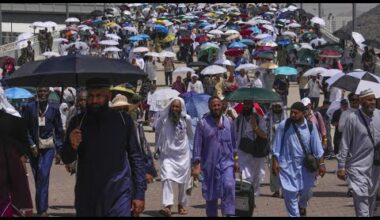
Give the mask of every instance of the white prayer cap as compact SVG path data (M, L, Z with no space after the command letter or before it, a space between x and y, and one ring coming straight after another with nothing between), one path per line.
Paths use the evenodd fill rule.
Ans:
M191 74L191 78L194 77L199 78L199 76L197 74L193 73Z
M309 105L310 103L311 105L311 100L307 97L303 98L301 101L304 105L305 107Z
M368 88L370 89L368 89L361 91L359 97L361 98L366 97L371 95L375 95L375 94L372 89Z

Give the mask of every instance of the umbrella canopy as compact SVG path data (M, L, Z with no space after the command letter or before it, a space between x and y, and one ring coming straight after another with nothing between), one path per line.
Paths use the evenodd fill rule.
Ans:
M243 49L247 48L247 45L244 44L240 42L235 42L231 43L228 47L229 48L234 48Z
M319 17L316 16L314 17L310 20L313 24L318 24L323 27L326 26L324 19L323 19Z
M182 37L179 39L180 43L185 44L190 44L194 42L193 39L190 38L190 37L184 36L186 37Z
M278 68L278 65L274 63L268 62L269 63L264 63L260 65L260 68L267 69L274 69Z
M56 38L52 41L54 42L58 42L59 43L64 42L68 43L68 40L65 38Z
M326 68L320 67L316 67L312 68L306 71L303 75L304 77L311 76L316 76L327 70Z
M130 32L134 33L138 33L138 30L134 27L126 26L128 27L124 27L122 28Z
M380 84L380 77L377 76L371 73L363 71L355 71L346 74L342 73L339 73L330 78L325 82L330 85L328 86L331 87L337 87L348 91L355 92L357 91L358 86L361 81L371 82L377 84L378 88Z
M167 43L171 42L175 39L175 35L173 34L168 34L165 38L161 40L162 42Z
M203 69L201 72L202 75L216 75L224 73L228 72L227 71L227 69L223 67L216 65L213 65L209 66Z
M123 51L117 47L113 46L110 47L106 47L103 51L104 52L118 52Z
M167 34L168 32L168 30L165 26L161 25L154 25L153 29L154 27L154 31L155 30L159 32L161 32Z
M149 56L156 57L160 57L159 53L155 52L149 52L144 55L145 56Z
M131 82L135 83L139 79L148 75L137 67L124 60L116 59L110 59L99 57L80 55L66 55L68 56L55 57L41 61L35 61L26 63L13 73L6 81L7 85L12 86L23 86L46 87L44 86L72 87L85 86L86 80L93 78L107 78L112 85L116 85L127 82Z
M162 57L167 57L172 58L176 57L176 54L170 51L165 51L165 50L161 52L158 54Z
M361 44L365 41L364 37L362 36L363 35L357 32L352 32L352 37L356 43L356 44L360 45Z
M178 96L180 94L177 90L169 88L162 88L164 89L159 89L154 92L151 97L151 103L159 110L163 110L165 106L169 103L170 99L171 99Z
M119 44L117 41L111 40L103 40L98 43L101 45L115 46Z
M16 42L18 42L22 41L27 40L32 37L33 37L33 33L27 32L25 32L17 36Z
M235 102L242 102L248 100L252 100L252 101L261 103L276 102L281 101L281 99L279 95L272 91L267 89L254 87L252 88L240 88L231 93L230 93L225 96L225 100Z
M274 70L274 74L277 75L297 75L298 72L297 69L293 68L294 67L285 66L281 66L279 67Z
M192 62L187 65L189 67L200 67L202 68L208 66L209 64L205 62L199 61L195 62Z
M214 64L224 65L233 66L237 66L234 64L235 63L227 59L220 59L216 61L215 62Z
M294 22L292 23L291 23L287 25L286 26L286 27L295 28L299 28L302 26L298 23Z
M325 49L327 50L323 50L319 55L320 57L333 58L337 58L341 57L341 55L338 51L330 49Z
M117 92L125 93L133 95L136 94L133 90L125 87L126 86L119 85L114 87L113 87L109 90ZM123 93L122 95L124 95Z
M61 55L59 53L51 51L47 51L42 54L42 55L46 57L58 57Z
M235 48L230 48L232 49L227 49L229 50L225 51L225 55L231 57L236 57L241 55L244 54L244 50Z
M251 46L255 45L255 42L253 40L249 39L243 39L238 42L242 43L247 45L250 46Z
M257 65L249 63L245 64L242 64L238 66L239 67L234 70L239 71L242 69L247 70L245 71L253 70L259 68Z
M259 59L272 60L274 59L274 54L271 52L259 52L257 53L252 57L257 60Z
M184 99L187 112L192 118L194 117L201 118L205 113L209 112L208 101L211 96L207 94L200 94L193 92L189 92L179 95Z
M116 41L121 39L121 37L120 37L116 34L108 34L104 35L108 38L109 38L113 40L117 40Z
M207 43L202 44L200 48L200 50L207 50L211 48L219 49L219 46L214 43L213 43L205 42Z
M336 75L337 74L342 73L342 70L338 69L327 69L324 71L322 71L320 75L322 76L320 77L332 77Z
M350 40L352 39L350 34L343 30L344 29L340 29L338 30L334 32L333 31L333 35L341 39L346 40Z
M78 18L74 17L70 17L66 19L65 22L67 23L71 22L69 23L79 23L80 21Z
M4 90L5 94L8 99L25 99L30 98L34 96L32 93L27 90L23 88L15 87L11 88L9 88Z
M293 37L297 37L297 34L291 31L287 31L283 32L280 34L289 36Z
M146 47L137 47L133 49L133 53L140 53L149 52L149 49Z
M196 72L191 68L187 67L179 67L177 68L173 71L173 75L178 74L187 74L187 72L191 72L192 74Z
M71 46L76 45L74 46L78 49L87 50L89 48L87 44L85 42L79 41L78 41L68 44L66 49L70 48Z
M196 37L195 40L195 41L200 43L204 43L209 41L209 38L205 35L200 35Z
M136 36L129 37L128 40L131 41L144 41L144 38L138 35L134 35Z

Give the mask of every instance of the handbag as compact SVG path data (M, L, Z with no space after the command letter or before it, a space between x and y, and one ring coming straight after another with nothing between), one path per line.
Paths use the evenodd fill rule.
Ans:
M367 123L361 111L359 109L359 113L364 123L368 133L368 135L371 141L374 146L374 154L373 165L378 166L380 166L380 143L379 143L376 145L374 140L370 131Z
M317 159L312 153L308 153L306 150L306 148L303 142L300 134L299 131L294 123L292 123L293 127L296 132L296 134L302 147L303 151L305 155L304 160L304 165L307 170L311 172L314 172L318 170L319 168L319 163Z
M47 149L54 148L55 144L54 145L54 140L53 136L50 137L45 139L41 138L39 138L39 149Z

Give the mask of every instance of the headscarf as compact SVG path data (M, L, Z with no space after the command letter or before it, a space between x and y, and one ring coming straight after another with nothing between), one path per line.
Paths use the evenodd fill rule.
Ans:
M0 110L4 110L7 113L17 117L21 117L21 116L17 110L9 103L5 95L5 93L1 85L0 88Z
M161 114L160 112L161 117L169 117L170 109L171 109L171 105L174 100L179 100L181 103L181 109L182 109L181 113L181 117L185 117L187 114L186 108L184 100L180 97L175 97L173 98L169 101L169 102L164 108L164 109Z

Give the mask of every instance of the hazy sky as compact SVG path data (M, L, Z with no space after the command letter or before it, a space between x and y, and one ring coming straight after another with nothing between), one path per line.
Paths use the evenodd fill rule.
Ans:
M330 13L334 15L339 15L344 13L348 15L352 15L352 3L321 3L321 7L324 12L326 15ZM358 16L362 13L367 11L377 6L380 3L356 3L356 16ZM303 3L303 7L305 11L318 14L318 3ZM297 3L295 4L299 5L301 4Z

